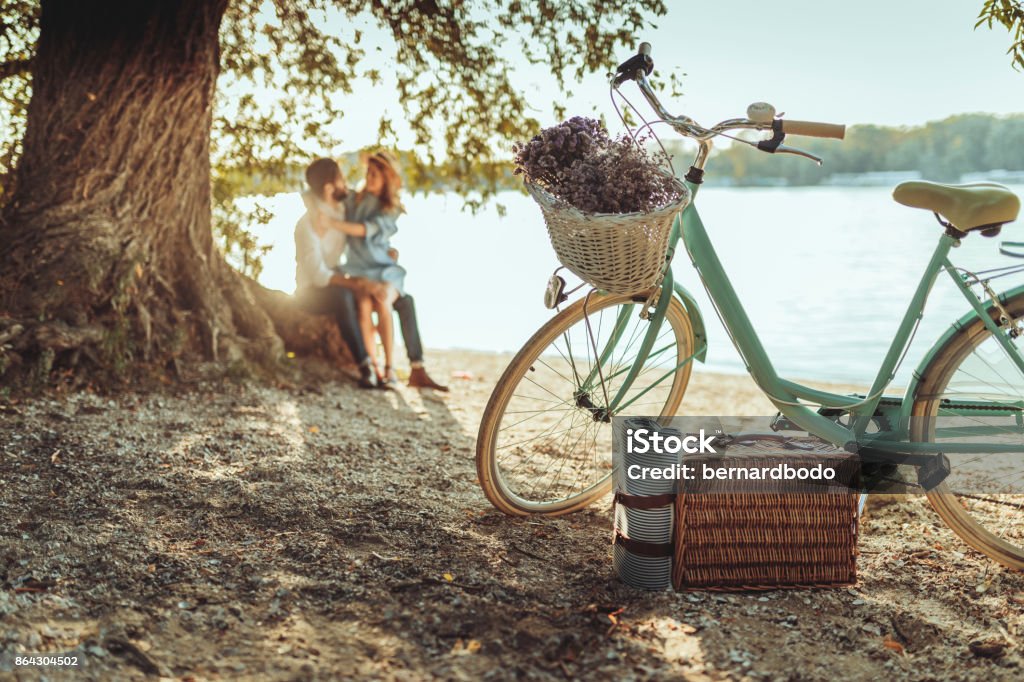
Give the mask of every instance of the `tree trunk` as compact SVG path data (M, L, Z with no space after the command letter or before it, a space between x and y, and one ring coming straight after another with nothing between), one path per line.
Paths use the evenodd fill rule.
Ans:
M212 239L209 146L214 88L219 66L218 28L228 0L44 0L23 155L15 175L14 193L0 221L0 374L16 364L40 377L60 368L86 365L130 374L133 367L163 368L173 359L192 356L222 361L277 358L283 347L270 318L256 303L246 280L227 265Z

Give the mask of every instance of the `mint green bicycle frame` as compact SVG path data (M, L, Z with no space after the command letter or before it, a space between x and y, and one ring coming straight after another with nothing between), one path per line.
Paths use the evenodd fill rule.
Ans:
M624 305L597 365L580 387L581 392L591 390L601 381L626 373L625 379L608 403L611 415L629 406L661 381L669 378L686 363L705 358L707 343L702 318L693 297L674 281L670 261L681 239L725 327L753 379L783 415L797 427L853 452L868 444L873 451L895 455L931 455L939 453L1024 452L1023 446L944 441L940 444L910 441L910 416L918 376L944 342L963 325L978 316L1024 373L1024 358L1001 327L991 317L984 302L971 291L968 281L959 274L949 259L950 250L959 244L958 240L944 233L929 261L869 391L867 397L842 395L816 389L779 377L716 254L694 203L701 185L687 181L692 201L674 221L670 234L669 257L659 298L650 314L650 324L633 365L606 377L600 377L598 368L608 362L635 307ZM913 334L933 285L941 271L947 271L973 310L955 323L923 359L898 408L893 430L867 435L865 431L877 409ZM695 331L696 352L679 362L645 390L624 403L625 395L647 359L675 348L674 343L659 349L653 349L672 295L678 296L689 314ZM849 428L805 405L800 400L847 412L853 417ZM994 417L1014 412L1019 418L1024 402L1010 406L999 402L1004 411L986 412ZM947 429L945 436L958 433L976 435L985 432L984 426L967 429ZM1001 303L1024 290L1024 285L1000 294ZM1018 421L1024 433L1024 422Z

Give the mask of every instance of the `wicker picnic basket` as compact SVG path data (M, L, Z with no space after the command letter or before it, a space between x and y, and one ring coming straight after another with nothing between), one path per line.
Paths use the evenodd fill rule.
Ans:
M761 438L729 444L724 455L687 457L685 461L693 466L706 462L719 467L727 457L731 466L760 467L787 462L795 467L821 464L834 468L845 485L824 486L819 483L781 481L751 485L747 491L735 481L706 480L678 492L675 503L673 585L678 590L694 589L731 591L810 587L836 587L856 583L859 492L847 485L858 480L859 460L847 452L816 440L812 451L787 447L778 441ZM810 439L785 439L786 444Z
M690 202L690 192L677 178L671 177L679 196L675 201L650 213L606 214L585 214L557 198L538 185L526 181L526 188L542 210L551 243L560 262L584 281L598 289L617 294L629 294L650 289L658 283L665 265L669 234L674 218Z

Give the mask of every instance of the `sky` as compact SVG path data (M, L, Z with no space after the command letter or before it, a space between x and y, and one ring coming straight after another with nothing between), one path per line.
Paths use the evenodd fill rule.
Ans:
M699 15L673 10L650 35L660 63L679 63L686 71L686 107L700 118L722 118L743 110L749 101L764 99L794 117L845 123L916 124L967 111L1004 113L1024 111L1024 74L1013 70L1006 52L1011 40L1005 29L973 28L981 2L968 0L932 0L782 1L769 4L744 1L702 4ZM685 8L699 5L688 1L669 4Z
M851 124L916 125L964 112L1024 113L1024 73L1013 70L1006 52L1011 38L1003 27L973 29L982 0L859 0L855 2L788 0L772 2L736 0L726 3L668 0L669 12L636 39L652 43L656 72L676 69L682 76L683 98L661 97L670 112L687 114L705 125L744 114L749 102L768 101L791 118ZM568 114L604 114L611 127L617 119L609 103L606 78L599 73L567 86L573 95L566 100L545 68L528 65L523 58L511 53L512 79L538 105L534 115L545 125L555 122L549 103L560 98L568 103ZM349 149L374 142L380 112L387 111L398 125L400 147L406 136L400 123L401 110L387 89L358 83L339 131L342 147ZM363 24L365 47L381 43L384 66L390 57L389 38L371 25ZM336 17L338 31L352 31L352 21ZM626 91L642 106L635 88L627 84ZM633 52L623 50L622 60Z

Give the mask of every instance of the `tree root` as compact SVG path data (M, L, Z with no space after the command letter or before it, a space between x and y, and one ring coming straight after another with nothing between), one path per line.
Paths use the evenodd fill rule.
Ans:
M260 308L268 315L273 322L275 331L284 343L285 349L297 356L308 356L319 357L337 366L354 366L354 361L334 322L330 317L310 314L303 311L295 304L294 297L279 291L268 289L251 280L246 280L249 289Z
M28 386L53 383L60 369L78 371L85 363L101 372L88 374L88 380L104 382L103 374L126 380L138 375L171 373L172 378L181 379L191 360L212 360L233 370L246 365L258 367L273 374L283 356L316 357L335 367L352 367L354 363L335 323L330 317L306 313L297 307L292 296L263 287L252 280L231 272L239 289L226 296L238 306L220 310L214 315L196 315L196 311L179 310L169 317L152 315L140 299L133 300L128 316L116 319L94 319L78 325L64 321L0 316L0 375L8 384ZM171 340L173 334L186 335L183 345L179 347ZM209 325L200 331L196 326Z

